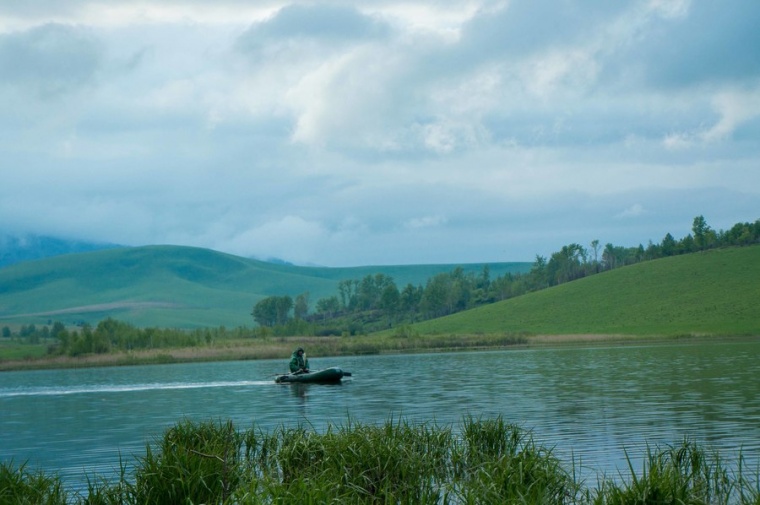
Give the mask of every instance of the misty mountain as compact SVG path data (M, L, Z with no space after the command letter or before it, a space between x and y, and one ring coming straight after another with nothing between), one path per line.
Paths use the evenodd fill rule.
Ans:
M0 267L6 266L26 261L47 258L67 254L86 252L121 247L115 244L91 242L86 241L65 239L56 237L30 234L20 236L4 234L0 236Z

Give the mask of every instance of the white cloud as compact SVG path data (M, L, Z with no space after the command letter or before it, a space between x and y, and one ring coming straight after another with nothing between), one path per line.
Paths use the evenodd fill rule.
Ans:
M446 224L448 220L445 216L439 215L435 215L431 216L426 216L413 218L408 220L404 223L404 227L411 230L417 230L421 229L441 226Z
M626 245L688 230L695 215L704 215L714 229L756 218L760 192L759 101L756 22L760 8L734 0L728 6L681 0L640 0L633 3L463 0L448 2L370 0L361 4L340 0L247 2L242 0L143 2L75 0L60 2L1 2L0 8L0 150L0 227L133 244L168 242L211 247L240 254L333 265L438 261L530 260L570 242L597 239Z
M760 116L760 87L750 91L728 91L719 93L714 99L714 107L719 114L720 118L717 123L707 130L700 134L701 139L708 141L722 140L733 133L742 123Z
M760 116L760 88L749 90L726 90L718 92L711 98L712 108L718 117L712 126L699 128L694 130L668 134L663 138L663 143L666 148L675 150L690 148L716 142L726 141L739 128L744 124Z
M232 230L234 235L226 239L216 241L215 247L219 249L245 256L251 256L287 258L300 262L309 262L320 243L330 239L330 234L320 223L306 219L300 216L289 215L281 218L266 222L251 228L240 230Z
M646 213L644 208L641 204L637 203L622 211L618 216L622 218L630 218L637 217L641 216Z
M691 1L692 0L650 0L649 3L648 8L666 18L677 18L687 16Z

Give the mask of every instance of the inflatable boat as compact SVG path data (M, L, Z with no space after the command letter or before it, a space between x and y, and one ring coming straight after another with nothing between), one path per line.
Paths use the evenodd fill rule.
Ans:
M275 376L275 383L323 383L321 384L337 383L341 381L343 377L350 377L352 373L343 371L340 367L331 367L326 369L304 373L293 373Z

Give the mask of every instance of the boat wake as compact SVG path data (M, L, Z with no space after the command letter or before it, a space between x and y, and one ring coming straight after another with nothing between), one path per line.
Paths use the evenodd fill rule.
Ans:
M86 385L71 387L61 386L39 387L28 387L6 388L0 389L0 398L24 396L55 396L85 394L92 394L137 392L159 390L171 390L240 387L264 385L271 385L272 381L216 381L214 382L185 382L163 383Z

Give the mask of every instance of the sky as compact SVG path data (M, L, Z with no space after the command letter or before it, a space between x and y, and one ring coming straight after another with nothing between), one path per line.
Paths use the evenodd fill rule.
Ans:
M574 242L589 248L592 241L630 247L689 234L696 215L717 231L760 218L760 1L634 0L622 3L603 0L317 0L313 1L245 0L1 0L0 5L0 233L45 235L128 245L171 244L204 247L242 256L335 267L371 265L532 261Z

